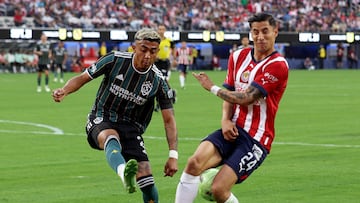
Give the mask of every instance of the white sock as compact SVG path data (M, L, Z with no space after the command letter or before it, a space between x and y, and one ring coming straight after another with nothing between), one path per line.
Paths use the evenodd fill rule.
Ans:
M178 184L177 188L176 193L175 203L192 203L196 197L198 192L198 186L200 182L200 176L195 176L188 174L185 172L183 172L181 176L180 181Z
M183 87L184 87L185 83L185 77L182 75L180 75L179 78L180 82L180 86Z
M231 193L230 197L223 203L239 203L238 199L232 194L234 193Z
M168 76L167 74L166 80L169 81L170 80L171 72L172 71L168 71Z
M120 177L123 182L124 182L124 174L125 164L120 164L117 168L117 173Z

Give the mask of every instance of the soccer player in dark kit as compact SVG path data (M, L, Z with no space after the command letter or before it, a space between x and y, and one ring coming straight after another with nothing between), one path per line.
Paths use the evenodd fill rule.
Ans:
M151 119L154 107L155 98L160 107L164 123L165 131L169 149L169 156L164 167L164 175L172 177L178 171L177 135L177 131L173 108L171 91L165 78L159 70L153 64L159 51L160 37L158 33L151 29L141 29L135 35L134 53L124 52L111 52L101 58L87 69L81 74L72 78L62 87L53 91L53 97L54 101L59 102L63 100L65 96L78 90L87 83L100 76L104 76L99 88L94 104L89 115L86 130L88 137L88 142L92 148L105 151L107 161L111 168L116 172L123 182L127 191L130 193L136 192L135 180L143 194L143 198L144 202L158 202L158 192L154 180L142 135L146 129Z

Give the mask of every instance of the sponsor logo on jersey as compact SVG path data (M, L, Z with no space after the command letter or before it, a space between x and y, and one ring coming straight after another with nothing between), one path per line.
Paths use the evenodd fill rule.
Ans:
M261 79L263 84L263 85L267 83L274 83L278 81L278 78L277 78L273 75L267 72L264 74L264 78Z

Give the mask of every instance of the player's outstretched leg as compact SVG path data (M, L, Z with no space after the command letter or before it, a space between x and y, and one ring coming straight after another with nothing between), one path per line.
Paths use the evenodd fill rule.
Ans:
M126 189L128 193L134 193L136 190L136 175L138 168L138 164L136 160L134 159L130 159L126 164L124 171L124 177L125 189Z

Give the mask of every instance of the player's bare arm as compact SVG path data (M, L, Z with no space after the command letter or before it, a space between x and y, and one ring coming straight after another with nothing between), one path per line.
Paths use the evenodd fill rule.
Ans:
M229 141L234 140L235 140L238 135L239 135L238 130L235 124L232 120L233 112L233 104L229 102L225 101L223 102L222 111L222 117L221 122L222 132L225 139Z
M164 123L165 131L168 144L169 148L169 150L173 152L173 153L169 153L169 158L166 163L164 169L164 176L168 176L172 177L177 171L178 170L177 157L177 153L178 141L176 124L173 109L166 109L162 110L162 115ZM172 154L175 153L176 151L176 155Z
M236 104L244 105L248 105L252 103L258 99L262 98L263 96L259 89L251 85L245 90L243 92L231 91L225 89L221 89L218 87L214 85L214 84L207 75L206 73L202 72L198 74L197 73L193 73L193 75L205 89L212 92L224 100L231 103Z
M250 85L244 92L231 91L224 89L220 89L217 94L217 96L218 96L224 100L234 104L247 105L248 105L259 99L263 97L263 95L259 89L255 87Z
M88 73L85 72L80 75L76 76L72 78L61 88L55 89L53 92L52 96L55 102L61 102L64 98L67 95L78 90L79 89L85 84L91 80L90 75L89 77Z

